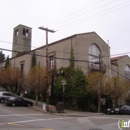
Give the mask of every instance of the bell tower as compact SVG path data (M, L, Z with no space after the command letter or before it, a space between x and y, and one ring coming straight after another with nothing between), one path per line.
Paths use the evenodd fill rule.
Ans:
M21 25L16 26L13 30L13 38L12 53L12 57L16 56L25 52L31 51L31 42L32 28L26 26L19 24Z

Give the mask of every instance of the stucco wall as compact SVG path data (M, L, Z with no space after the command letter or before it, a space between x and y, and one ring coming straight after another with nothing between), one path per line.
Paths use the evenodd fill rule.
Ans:
M109 65L109 51L110 51L108 46L97 34L93 32L94 33L89 33L77 35L67 38L64 39L51 44L49 44L48 49L49 56L50 55L54 53L57 58L56 61L56 68L58 69L62 67L68 67L70 62L69 60L65 60L63 59L68 59L70 58L70 54L71 46L73 47L74 56L75 60L80 60L78 61L75 61L75 67L80 67L85 72L83 73L88 73L88 54L89 46L93 43L95 43L100 49L102 56L103 56L102 59L105 64ZM25 55L24 55L11 59L11 65L14 66L14 62L15 62L15 66L20 68L20 64L23 60L24 62L24 73L27 74L30 69L31 65L31 59L32 55L28 54L27 54ZM45 67L46 65L46 47L44 46L39 49L35 50L36 55L38 55L36 59L37 59L37 64L41 63L40 64L41 67ZM109 68L107 68L107 70L106 74L109 75ZM3 62L0 66L0 67L5 65L4 64ZM84 60L87 62L78 62ZM32 50L31 54L35 53ZM62 59L57 59L60 58Z
M103 63L104 63L109 66L109 47L99 36L94 33L89 33L91 34L77 35L76 40L76 45L74 45L74 49L75 53L74 51L75 54L76 52L75 59L80 60L90 61L89 60L88 53L90 45L93 43L95 43L99 48L101 52L102 58ZM87 72L88 74L88 62L77 62L76 66L82 67L82 68L86 74ZM110 68L106 67L107 71L106 73L109 77L110 73L109 75L109 69Z
M130 66L130 58L127 56L119 60L117 60L117 66L114 65L112 65L112 69L114 69L115 71L112 71L112 74L113 76L119 76L119 77L122 77L126 75L124 74L124 69L125 69L126 65L129 65ZM117 72L119 72L119 74ZM120 74L122 74L120 75ZM122 76L122 75L124 75ZM116 72L115 72L116 71Z

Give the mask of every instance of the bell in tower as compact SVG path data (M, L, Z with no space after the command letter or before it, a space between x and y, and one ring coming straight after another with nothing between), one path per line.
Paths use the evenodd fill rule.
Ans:
M18 55L22 54L26 52L31 51L31 42L32 28L26 26L19 24L21 25L16 26L13 31L13 38L12 53L12 57L14 57Z

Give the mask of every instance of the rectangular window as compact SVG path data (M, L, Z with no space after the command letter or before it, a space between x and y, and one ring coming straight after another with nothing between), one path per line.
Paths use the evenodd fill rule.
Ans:
M29 34L29 31L30 30L26 29L26 34L25 34L28 38Z
M25 61L21 61L20 64L21 76L21 78L24 74L24 65Z
M23 34L25 37L25 28L23 28Z
M49 67L50 71L52 69L54 69L54 56L49 56Z
M23 29L23 35L27 37L29 36L29 30L24 28Z
M23 76L24 64L21 64L21 76Z
M16 29L15 32L15 36L18 36L18 29Z

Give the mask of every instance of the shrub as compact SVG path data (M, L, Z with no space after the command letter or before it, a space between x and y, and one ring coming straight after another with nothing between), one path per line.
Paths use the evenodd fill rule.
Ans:
M97 107L93 104L92 103L89 107L89 111L92 112L97 112Z

